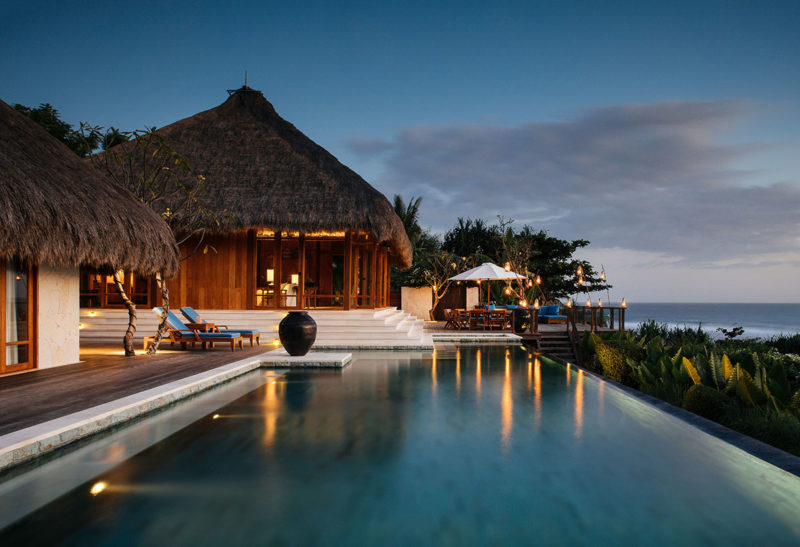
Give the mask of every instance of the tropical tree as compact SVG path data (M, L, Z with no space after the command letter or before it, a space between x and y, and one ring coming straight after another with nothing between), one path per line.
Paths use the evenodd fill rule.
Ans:
M14 104L13 108L26 116L42 127L58 140L63 143L74 152L81 157L86 157L99 145L99 136L94 136L88 139L82 137L76 133L71 125L61 119L59 111L48 103L43 103L35 108L28 107L20 104Z
M119 186L128 190L141 201L162 216L174 234L179 245L192 241L195 245L183 261L203 247L205 228L210 222L218 224L221 217L203 205L201 198L205 192L205 179L202 175L194 173L187 160L173 149L154 127L132 132L124 132L112 127L104 132L102 128L81 123L80 135L88 142L98 142L103 144L105 152L101 154L90 154L91 162ZM166 320L169 310L169 292L163 275L157 274L156 279L161 292L163 313L157 332L147 350L148 354L155 353L167 329ZM135 331L136 315L135 306L126 295L118 271L115 275L115 284L129 312L129 323L125 338L126 355L133 355L132 337ZM128 146L118 146L124 143Z
M419 241L422 236L423 231L419 223L419 209L422 199L421 197L411 197L407 204L400 195L394 195L394 210L402 222L413 248L416 248Z

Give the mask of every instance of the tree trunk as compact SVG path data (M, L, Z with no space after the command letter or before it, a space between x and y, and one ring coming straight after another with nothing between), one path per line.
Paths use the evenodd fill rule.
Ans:
M162 276L159 272L156 276L156 280L161 292L162 302L162 312L161 319L158 326L156 334L153 339L148 345L147 352L148 355L152 355L156 353L159 345L167 330L167 319L169 311L169 292L166 283Z
M136 328L136 311L135 304L129 298L125 291L122 278L118 270L113 273L113 279L121 299L127 308L129 317L129 321L127 329L123 339L123 345L126 356L135 356L133 339Z

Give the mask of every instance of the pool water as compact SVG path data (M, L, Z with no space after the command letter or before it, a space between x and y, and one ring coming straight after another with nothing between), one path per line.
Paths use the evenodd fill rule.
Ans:
M305 371L265 377L257 388L54 500L0 532L0 544L229 545L282 544L326 545L411 544L646 544L653 545L738 544L797 545L800 540L800 478L773 467L579 371L527 353L520 347L447 347L430 354L355 353L352 365L341 371ZM89 490L101 480L107 488L94 496Z

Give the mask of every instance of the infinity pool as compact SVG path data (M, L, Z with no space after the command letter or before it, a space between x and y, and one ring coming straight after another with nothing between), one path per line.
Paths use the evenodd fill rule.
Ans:
M503 544L796 545L800 542L800 480L580 372L529 354L519 347L439 348L434 354L359 353L343 372L290 372L282 376L258 372L246 379L248 392L219 408L206 408L200 420L183 424L161 441L118 463L112 456L126 444L125 433L99 447L83 447L86 459L97 464L113 460L98 476L79 478L80 484L0 531L0 544L229 545L289 544L322 545ZM57 460L48 464L54 476L71 475L71 469ZM30 496L47 495L39 485Z

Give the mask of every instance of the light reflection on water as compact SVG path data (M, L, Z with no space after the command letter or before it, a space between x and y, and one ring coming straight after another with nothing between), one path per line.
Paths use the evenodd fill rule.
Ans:
M800 481L753 459L576 370L528 354L518 347L441 348L431 355L410 355L387 352L356 355L352 366L340 372L292 371L217 411L211 414L38 511L0 534L2 545L30 543L237 544L474 544L499 543L625 544L796 543L800 533L795 519L800 509ZM88 491L98 480L108 483L104 491L93 497Z

